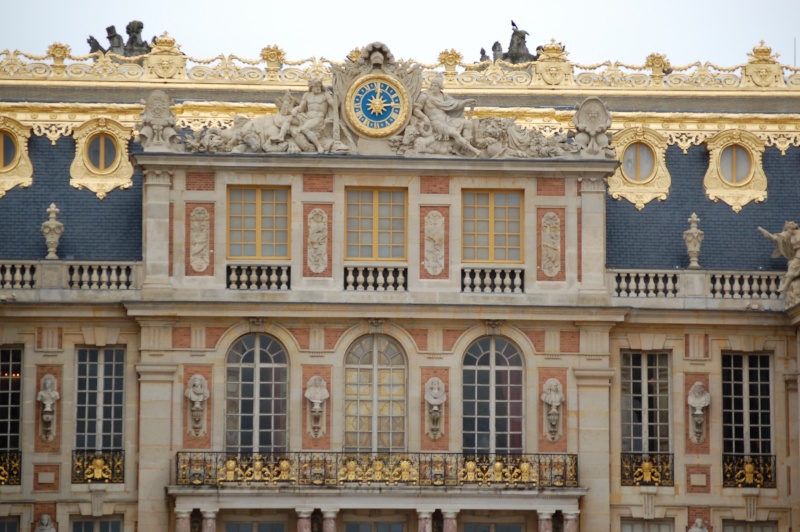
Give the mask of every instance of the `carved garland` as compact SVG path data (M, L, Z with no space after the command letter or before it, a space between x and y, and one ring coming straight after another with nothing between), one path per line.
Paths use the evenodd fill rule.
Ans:
M33 168L28 153L28 139L31 133L31 128L24 126L19 122L10 118L0 116L0 133L9 136L12 141L15 152L9 164L4 167L0 159L0 199L4 196L7 191L17 186L24 188L32 184Z
M708 140L707 145L710 155L709 166L704 178L704 185L708 198L716 202L721 200L731 206L735 213L740 212L743 206L751 202L763 202L767 197L767 179L762 167L762 154L764 150L764 142L755 134L741 130L727 130ZM739 146L748 152L750 160L750 170L746 178L737 183L732 183L724 178L720 162L721 155L726 148Z
M116 188L125 189L132 186L133 167L128 156L128 142L132 137L133 129L126 127L115 121L105 118L96 118L89 121L75 128L73 135L76 143L76 150L75 157L70 168L70 184L77 189L87 188L96 194L99 199L104 199L108 193ZM113 162L104 171L97 171L90 161L88 150L91 140L100 134L108 134L115 142L116 154Z
M671 178L665 162L665 154L668 144L668 140L653 130L645 127L640 127L623 130L614 137L614 145L618 159L623 163L608 180L608 192L615 199L619 200L624 198L634 204L637 210L642 210L646 204L656 199L662 201L667 199L671 183ZM625 151L639 142L651 150L653 157L653 168L649 175L640 180L635 180L634 176L627 175L624 162Z

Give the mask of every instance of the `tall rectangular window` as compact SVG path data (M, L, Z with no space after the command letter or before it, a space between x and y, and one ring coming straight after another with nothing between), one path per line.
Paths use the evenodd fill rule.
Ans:
M72 521L72 532L122 532L122 521L117 519L102 519L100 520L84 520Z
M349 189L346 193L346 260L406 260L406 190L388 189L369 190L361 189Z
M229 188L228 195L228 258L251 259L289 259L289 230L290 226L289 205L289 188L240 188Z
M772 454L771 439L770 388L770 356L766 354L725 353L722 357L723 431L723 454Z
M404 527L403 523L346 523L345 528L345 532L404 532Z
M19 532L18 522L16 519L10 518L2 518L0 521L0 532Z
M522 261L522 192L494 191L484 192L470 191L463 194L462 247L462 258L464 262L499 262L518 263Z
M674 526L672 521L631 519L622 520L621 527L621 532L673 532Z
M283 523L250 523L230 522L225 524L224 532L284 532L285 527Z
M670 453L670 410L669 406L670 384L669 353L653 353L623 352L621 377L622 393L622 451L628 453Z
M22 348L16 347L1 347L0 352L0 451L13 451L20 450L21 410L21 382L22 360Z
M123 450L124 372L124 348L80 348L78 352L77 376L76 449L87 450Z

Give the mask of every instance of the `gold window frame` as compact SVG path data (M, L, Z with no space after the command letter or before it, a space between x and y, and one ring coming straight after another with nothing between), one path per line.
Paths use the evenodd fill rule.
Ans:
M226 258L233 260L274 260L285 261L291 259L292 234L291 199L291 188L287 186L231 186L227 188L226 209ZM262 190L287 191L287 198L286 202L287 210L287 239L286 244L287 248L287 252L285 256L264 256L261 254L262 234L262 229L260 221L262 217L262 211L261 192ZM233 255L230 250L231 242L231 192L234 190L255 190L257 195L255 200L256 210L255 219L256 217L256 237L255 242L256 250L256 254L252 256L244 255Z
M762 166L762 155L765 149L764 142L754 134L747 131L737 129L724 131L706 141L709 152L709 165L703 181L706 194L710 200L716 202L720 200L731 206L734 212L739 213L744 206L751 202L759 203L767 199L767 179ZM731 183L725 179L720 168L722 151L726 148L735 145L740 146L747 151L750 157L751 167L749 177L738 183Z
M128 147L128 142L132 137L134 130L108 118L97 118L88 121L75 128L73 134L76 144L75 156L70 168L70 184L79 190L86 188L94 192L99 199L104 199L108 193L115 189L126 189L132 186L133 166L129 160ZM115 159L111 166L100 171L89 161L88 151L90 140L101 134L105 134L115 141L117 151Z
M4 168L0 167L0 198L4 197L7 191L17 186L24 188L30 186L33 182L33 168L28 151L28 140L31 134L31 127L24 126L19 122L11 118L0 116L0 131L6 133L11 138L15 145L16 153L14 158L8 166Z
M524 246L525 210L525 196L523 190L513 189L508 190L502 189L465 189L462 191L461 202L461 257L462 263L469 264L523 264L525 256ZM498 234L494 229L495 225L494 210L494 198L496 194L515 194L519 194L520 199L520 203L519 207L520 215L519 221L520 229L518 234L519 238L519 260L499 260L495 259L495 238ZM476 194L489 194L489 230L488 234L489 238L488 247L490 257L486 260L464 258L464 237L465 233L464 226L466 219L464 212L465 205L464 200L464 195L469 193ZM505 236L512 235L513 233L506 232ZM478 221L477 217L471 220ZM471 246L476 249L480 246ZM476 229L475 235L479 234ZM506 249L512 249L507 246Z
M345 190L345 211L344 218L345 222L344 247L344 260L350 262L363 262L367 261L392 262L405 262L408 258L408 219L409 197L408 190L404 188L394 187L347 187ZM393 192L403 192L403 218L404 222L403 233L403 257L393 257L381 258L379 255L379 245L378 238L380 233L379 224L381 218L379 212L379 193L384 191ZM373 213L372 242L372 257L349 256L348 251L348 236L350 232L347 225L350 218L348 214L350 203L348 197L348 193L352 191L367 191L373 193ZM396 232L390 229L391 234ZM394 246L390 243L390 249ZM362 218L359 213L358 219Z
M667 139L652 129L641 126L623 130L614 136L614 147L617 157L621 164L608 181L608 193L616 200L626 199L630 202L640 211L650 202L654 200L662 201L667 199L671 185L671 177L665 162L665 155L668 144ZM626 150L637 142L649 147L653 154L653 169L648 179L641 181L630 180L625 174L622 163Z

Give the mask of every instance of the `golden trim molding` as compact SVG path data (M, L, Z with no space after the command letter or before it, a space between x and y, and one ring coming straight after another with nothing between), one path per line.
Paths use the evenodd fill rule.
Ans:
M716 202L721 200L731 206L735 213L740 212L743 206L751 202L763 202L767 197L767 179L762 166L762 154L765 148L763 140L754 134L743 130L727 130L706 141L709 152L709 166L704 178L704 185L708 198ZM724 149L737 144L749 152L751 166L749 177L741 184L733 184L724 179L720 166L720 158Z
M9 167L4 170L0 169L0 198L4 197L7 191L17 186L24 188L32 185L33 167L28 152L28 139L30 138L31 128L11 118L0 116L0 130L4 131L11 135L15 143L16 152L15 159Z
M75 128L73 134L76 144L75 156L70 168L70 184L81 191L84 187L95 193L100 200L104 199L109 192L117 188L124 189L132 186L133 167L128 157L128 142L133 136L133 129L108 118L97 118L89 121ZM88 143L91 138L100 133L105 133L115 139L117 152L114 162L110 169L101 173L94 170L88 160L87 153Z
M619 166L615 172L608 180L608 193L615 199L619 200L624 198L635 205L636 209L641 211L645 205L655 199L662 201L667 199L671 184L671 177L667 169L665 161L665 153L668 146L667 140L661 135L651 129L643 126L626 129L614 136L614 146L618 160L622 161L626 149L636 143L641 143L649 147L653 153L653 171L646 181L637 182L628 179L623 170L623 165Z

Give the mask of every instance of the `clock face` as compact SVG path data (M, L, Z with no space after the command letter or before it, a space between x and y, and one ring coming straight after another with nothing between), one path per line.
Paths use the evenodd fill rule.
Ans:
M405 126L409 116L409 102L406 90L398 81L388 75L380 74L368 74L355 82L348 91L345 103L347 118L354 129L361 134L375 138L383 138L395 134Z

